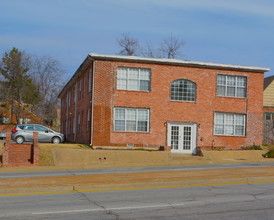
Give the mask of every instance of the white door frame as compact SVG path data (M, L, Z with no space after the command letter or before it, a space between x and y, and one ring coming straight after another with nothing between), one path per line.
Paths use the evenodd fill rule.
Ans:
M174 153L183 153L194 154L196 153L196 149L197 129L197 124L195 123L186 123L174 122L170 122L169 124L168 122L167 137L167 143L171 148L171 152Z

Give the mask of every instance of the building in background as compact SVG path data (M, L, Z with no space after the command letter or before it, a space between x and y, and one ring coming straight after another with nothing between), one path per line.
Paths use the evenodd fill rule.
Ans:
M197 146L202 147L233 147L248 146L262 143L263 135L263 95L264 73L270 69L266 68L190 61L170 59L146 58L141 57L89 54L58 96L61 100L61 132L66 135L67 140L98 146L124 146L151 147L170 146L173 153L190 153L195 154Z
M269 76L264 79L264 93L263 97L264 115L264 134L263 143L266 144L274 144L274 76Z

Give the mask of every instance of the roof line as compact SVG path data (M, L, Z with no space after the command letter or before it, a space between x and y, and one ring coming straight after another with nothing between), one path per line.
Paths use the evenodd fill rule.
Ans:
M159 58L152 58L133 56L109 55L103 54L90 53L89 56L93 59L104 59L117 60L126 61L145 62L149 62L167 64L179 65L192 66L200 67L217 68L234 69L251 71L256 72L266 72L270 71L270 68L258 67L254 66L234 65L229 64L213 63L207 62L191 61L175 59Z

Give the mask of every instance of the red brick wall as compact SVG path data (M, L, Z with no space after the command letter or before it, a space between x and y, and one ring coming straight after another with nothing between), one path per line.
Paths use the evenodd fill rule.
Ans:
M3 148L2 157L2 166L4 167L25 166L39 166L40 152L38 145L38 133L34 133L34 139L33 144L12 144L11 141L11 132L7 132L7 136L6 140L5 145Z
M197 135L197 146L240 146L256 144L261 144L262 140L263 94L263 74L229 70L213 69L152 64L106 61L95 61L94 80L95 80L94 95L94 106L93 145L97 146L110 145L118 145L135 144L140 146L144 145L163 146L167 144L167 122L192 122L198 124ZM129 107L150 108L150 130L148 133L126 132L117 132L113 131L113 107ZM124 91L116 90L116 74L118 66L151 68L151 92L133 91ZM224 136L214 135L214 112L241 113L247 115L246 132L246 136L242 137ZM246 76L248 85L247 94L247 98L216 97L216 84L217 74L228 74ZM170 83L178 79L187 79L196 83L197 87L197 95L196 102L192 102L170 101ZM91 94L84 92L85 96L77 101L77 112L83 112L83 131L85 131L85 116L87 108L91 106ZM89 132L80 133L77 134L76 142L88 142ZM81 77L87 77L89 70L86 70ZM75 107L72 107L71 114L73 117ZM62 117L63 122L64 124L64 117Z
M62 97L61 102L61 131L66 137L67 141L77 142L86 144L90 144L90 125L88 125L88 109L92 107L91 98L91 93L89 90L89 81L90 83L89 76L90 78L89 70L86 70L78 77L76 82L70 86L67 93ZM67 97L68 93L70 97L70 101L68 101ZM75 101L75 93L77 97ZM80 114L80 120L78 119ZM76 116L76 122L74 117ZM81 86L81 91L80 89Z

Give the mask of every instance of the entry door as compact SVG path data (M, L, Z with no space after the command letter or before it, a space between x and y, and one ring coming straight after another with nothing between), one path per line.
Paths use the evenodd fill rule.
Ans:
M171 123L169 124L168 125L168 145L171 146L171 152L174 153L186 153L195 154L196 152L196 124L183 124Z

